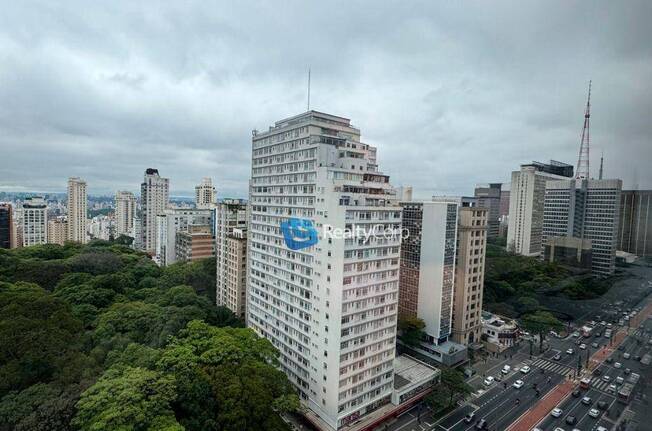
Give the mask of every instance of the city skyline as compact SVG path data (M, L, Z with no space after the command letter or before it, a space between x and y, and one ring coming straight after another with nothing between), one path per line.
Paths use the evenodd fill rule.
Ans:
M352 13L342 14L327 5L300 5L255 11L238 6L209 10L192 3L181 9L131 5L99 8L9 5L0 21L0 55L6 58L0 95L13 104L0 110L0 142L7 159L1 170L0 191L64 191L67 177L80 176L88 182L90 194L113 194L117 190L137 191L143 169L154 166L170 179L171 195L190 195L202 176L212 176L221 196L246 197L249 169L248 144L252 129L263 129L274 120L306 111L307 69L312 68L311 109L352 117L383 156L379 161L397 185L413 185L416 199L438 194L471 194L474 184L509 181L509 173L515 165L551 158L576 164L588 80L593 79L591 167L596 178L600 152L605 151L605 177L623 178L625 189L652 187L652 172L644 164L652 158L651 129L643 114L650 111L652 85L644 78L652 65L649 28L644 23L650 4L625 9L606 1L586 4L548 3L518 9L507 3L474 5L448 5L398 10L377 5L364 21L356 19L368 5L349 5ZM328 40L312 28L328 28ZM334 56L349 55L349 61L333 62ZM32 29L28 39L20 29L27 24ZM293 47L293 56L286 56L281 46Z

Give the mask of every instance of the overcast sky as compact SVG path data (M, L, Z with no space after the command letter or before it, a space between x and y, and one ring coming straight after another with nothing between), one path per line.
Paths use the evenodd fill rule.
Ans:
M509 181L510 172L526 161L556 159L576 165L588 82L592 78L591 171L596 177L601 150L605 156L605 176L623 178L626 187L652 188L652 1L531 2L301 1L162 2L124 1L37 2L0 0L0 191L64 191L67 176L85 177L91 194L112 193L117 189L138 190L145 168L154 167L171 180L172 195L188 194L203 176L212 176L220 197L246 196L250 167L251 129L265 129L275 121L305 111L307 68L312 68L311 108L346 117L361 129L363 142L378 146L380 167L396 185L413 185L419 198L441 193L470 194L476 183Z

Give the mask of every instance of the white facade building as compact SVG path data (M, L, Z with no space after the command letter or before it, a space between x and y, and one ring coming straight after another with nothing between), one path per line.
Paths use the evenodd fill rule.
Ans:
M166 266L176 262L176 237L178 232L187 232L190 225L209 225L211 222L211 210L205 209L179 208L165 210L156 217L156 248L155 261L162 266Z
M156 217L160 214L167 208L169 200L169 179L160 177L159 173L157 169L148 168L145 172L144 181L141 185L141 208L142 212L141 217L142 248L147 252L153 254L156 250L157 246L156 239L157 232Z
M72 177L68 179L67 196L67 209L68 213L67 220L67 237L68 241L83 243L88 242L87 231L87 209L88 205L87 196L87 185L85 181L77 177Z
M137 203L134 194L128 191L117 191L115 197L115 222L116 226L115 235L117 237L121 235L131 235L133 230L134 219L136 215Z
M209 209L216 204L216 190L212 183L212 179L209 177L204 177L199 185L195 186L195 198L196 208L201 209Z
M26 247L34 245L45 244L47 241L47 204L42 197L32 197L25 199L22 205L22 246Z
M542 245L543 211L546 182L552 180L566 179L573 176L573 170L572 166L552 160L550 164L546 164L535 162L521 166L520 171L512 171L509 213L509 221L507 237L507 247L508 251L527 256L536 256L540 254Z
M393 385L397 310L401 212L387 176L378 171L376 164L376 149L360 142L360 131L351 125L348 119L314 111L277 122L265 132L253 132L252 173L250 193L247 324L260 335L269 339L279 350L281 367L298 390L302 400L329 429L337 429L390 402ZM374 225L389 229L389 235L371 234ZM345 228L354 233L358 227L368 236L342 234Z

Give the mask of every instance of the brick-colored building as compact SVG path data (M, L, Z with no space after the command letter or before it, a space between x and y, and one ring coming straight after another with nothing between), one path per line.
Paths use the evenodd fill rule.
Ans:
M210 226L204 225L190 225L187 232L179 232L176 236L176 261L193 261L214 256L214 239L211 232Z

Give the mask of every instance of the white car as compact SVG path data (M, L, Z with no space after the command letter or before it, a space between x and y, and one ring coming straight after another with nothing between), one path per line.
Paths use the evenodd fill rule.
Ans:
M526 365L524 366L520 369L520 371L521 373L526 374L530 372L530 367Z
M592 408L591 408L588 413L592 418L597 418L600 416L600 412L598 409Z
M583 343L579 345L579 349L584 350L586 349L586 344Z
M620 362L616 362L615 364L614 362L614 367L618 369L622 367L622 364Z
M611 393L615 394L617 392L617 388L615 384L610 384L608 388L607 389L608 392Z
M494 378L493 376L487 376L489 377L485 378L484 383L487 386L489 386L493 384L495 379Z
M608 429L602 426L598 426L596 429L596 431L608 431Z
M559 408L554 408L550 413L552 417L558 418L563 414L563 410Z
M501 371L502 374L508 374L510 372L511 368L509 365L504 365L503 369Z
M631 356L631 354L629 353L624 353L623 356L624 359L629 359Z
M517 389L520 389L522 386L523 388L524 382L521 380L517 380L513 383L513 387Z
M570 348L566 350L566 353L570 355L574 353L574 350L571 348Z

